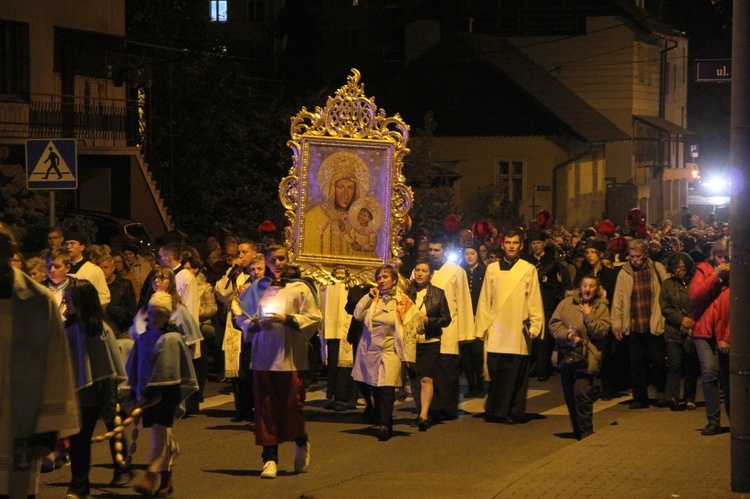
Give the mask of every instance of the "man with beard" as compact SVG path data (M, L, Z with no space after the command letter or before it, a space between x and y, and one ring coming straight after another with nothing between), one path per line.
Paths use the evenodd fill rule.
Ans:
M476 336L484 341L487 354L487 368L490 378L490 387L485 406L486 421L507 424L513 424L525 421L525 407L528 385L529 359L532 340L543 333L544 311L536 267L520 258L523 243L520 234L514 229L505 234L503 242L504 257L488 266L478 304L476 319Z

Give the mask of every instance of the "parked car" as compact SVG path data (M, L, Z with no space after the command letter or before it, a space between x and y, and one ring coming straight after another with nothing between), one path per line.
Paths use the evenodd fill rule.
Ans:
M121 249L124 244L130 243L135 244L144 249L152 248L153 239L144 226L139 222L114 216L106 213L86 210L59 209L56 213L61 225L69 227L72 218L80 217L84 220L93 224L96 228L95 244L107 244L116 249Z

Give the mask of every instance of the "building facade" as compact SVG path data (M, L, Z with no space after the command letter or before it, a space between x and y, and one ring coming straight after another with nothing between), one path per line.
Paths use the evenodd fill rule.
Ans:
M141 222L156 237L172 229L171 218L152 179L142 153L146 122L144 99L147 77L128 61L125 48L125 0L3 0L0 4L0 52L2 56L0 95L0 146L9 151L3 163L7 165L25 165L25 143L27 139L76 139L78 187L73 194L72 208L101 212Z

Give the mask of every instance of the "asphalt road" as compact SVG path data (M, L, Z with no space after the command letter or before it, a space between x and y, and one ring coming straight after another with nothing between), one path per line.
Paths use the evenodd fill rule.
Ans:
M378 442L371 426L361 423L361 411L335 412L324 409L325 399L324 382L314 385L309 392L305 410L311 445L311 464L308 472L298 475L293 472L294 444L281 444L278 477L274 480L259 479L262 461L249 426L244 423L232 423L233 407L227 384L208 382L202 413L176 422L175 433L181 448L181 454L174 467L175 497L202 498L291 497L394 497L406 494L410 497L493 497L497 492L498 482L524 467L577 442L573 439L558 375L545 382L531 379L527 408L532 420L525 424L513 426L487 423L478 415L484 409L481 399L462 400L463 413L458 420L437 424L423 434L408 425L415 418L411 397L396 406L394 436L389 442ZM130 490L107 487L113 473L106 444L94 444L91 475L92 497L138 497ZM638 411L627 411L628 396L608 402L598 401L595 405L594 428L621 423ZM59 498L65 495L70 470L67 466L42 476L39 498ZM141 432L134 461L138 474L142 473L148 458L148 432Z

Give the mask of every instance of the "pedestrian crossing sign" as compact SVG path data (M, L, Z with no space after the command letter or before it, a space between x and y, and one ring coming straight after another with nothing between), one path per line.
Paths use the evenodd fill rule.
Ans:
M77 189L78 180L76 139L27 139L26 144L26 159L27 189L32 190L36 189L53 190Z

